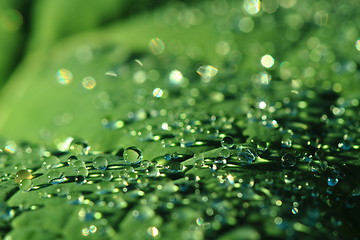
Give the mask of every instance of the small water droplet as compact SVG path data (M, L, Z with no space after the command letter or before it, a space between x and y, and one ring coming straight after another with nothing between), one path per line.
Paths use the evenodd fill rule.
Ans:
M45 157L42 164L42 168L45 169L49 169L54 168L58 166L59 166L60 162L59 158L55 156L48 156L50 157Z
M332 176L329 176L327 180L328 186L334 187L332 186L338 185L336 184L340 181L339 180L338 176L334 175L330 175Z
M289 133L288 133L284 135L281 141L281 146L284 148L291 148L292 144L292 135Z
M70 152L75 155L87 155L90 149L90 147L85 141L79 140L73 140L70 145L69 148Z
M296 156L293 154L289 153L285 153L281 158L281 165L285 168L290 168L295 166L297 161Z
M96 85L96 81L93 77L89 76L85 77L82 81L82 85L85 89L90 90L92 90Z
M197 72L201 77L209 79L213 77L217 74L218 70L218 69L210 65L206 65L204 66L200 66L197 71Z
M225 158L225 159L230 157L230 150L228 149L222 149L219 153L219 157Z
M233 147L234 145L234 141L232 137L230 136L225 136L223 139L222 137L221 144L224 149L229 149Z
M185 147L189 147L194 145L196 140L193 134L191 133L186 133L182 135L180 139L180 146L184 148Z
M75 160L72 165L73 168L76 169L80 168L81 167L86 167L86 165L84 161L80 160Z
M46 175L48 180L48 183L52 183L54 184L59 183L60 180L61 182L61 178L64 178L63 172L62 172L58 170L51 170L53 171L49 171Z
M25 192L26 192L32 189L33 185L33 184L32 180L26 178L22 180L19 183L19 189Z
M13 209L6 205L6 203L0 203L0 220L5 221L7 221L11 220L14 216L15 215L15 211Z
M87 177L89 173L88 169L85 167L77 167L79 168L75 168L75 171L78 177L79 176Z
M73 155L69 157L68 157L67 161L69 166L72 166L75 161L79 159L75 156Z
M135 164L141 162L143 157L141 150L134 146L131 146L124 150L123 157L125 161L126 162L130 164Z
M154 38L153 40L152 38L149 44L150 51L154 54L157 55L161 54L165 49L165 43L159 38Z
M73 75L69 70L62 68L57 71L56 76L57 80L60 84L65 85L69 84L73 79Z
M251 148L241 148L239 151L238 160L239 160L241 165L246 165L251 164L256 160L257 156L256 152L255 151L250 149Z
M108 165L108 163L107 158L106 158L103 156L98 156L93 159L93 167L96 169L102 170L106 170L106 169Z

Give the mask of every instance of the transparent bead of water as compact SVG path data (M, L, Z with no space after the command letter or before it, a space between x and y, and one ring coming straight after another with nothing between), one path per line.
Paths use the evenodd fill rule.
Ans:
M134 164L138 163L142 161L143 157L141 150L134 146L131 146L124 150L123 157L125 161L126 162L130 164Z
M29 171L25 170L22 169L22 170L17 171L15 177L15 182L18 183L22 180L25 179L32 179L33 176L32 175Z
M281 158L281 163L282 167L286 168L290 168L295 166L297 161L296 156L293 154L289 153L285 153Z
M241 148L239 151L238 159L241 165L247 165L251 164L256 160L257 156L256 152L253 150L249 148Z
M225 136L223 139L222 137L221 144L224 149L229 149L233 147L234 145L234 139L230 136Z
M193 134L191 133L185 133L182 137L181 135L180 142L180 146L183 147L189 147L194 145L196 140Z
M75 170L75 171L78 176L80 176L87 177L89 173L88 169L85 167L80 167Z
M51 170L53 171L49 171L46 175L48 180L48 183L50 183L54 180L60 178L62 178L60 177L64 174L60 171L56 170Z
M106 181L111 181L113 177L113 175L111 171L105 171L101 174L101 178Z
M339 180L338 176L337 176L333 174L334 175L329 176L327 180L327 182L328 186L332 187L338 184Z
M211 138L215 138L218 137L219 134L219 130L218 129L214 127L210 127L210 128L206 130L206 134Z
M156 177L160 175L160 171L159 170L156 166L152 165L150 166L146 169L146 174L151 177Z
M231 154L230 155L230 150L228 149L223 149L219 152L219 156L226 159L227 158L229 158Z
M184 170L184 166L178 162L176 161L172 161L168 163L167 163L164 167L171 172L174 173L180 172Z
M75 177L75 182L78 184L85 184L87 181L85 177L81 175L79 175Z
M264 152L268 149L269 145L269 143L265 141L260 141L256 143L256 147L258 151Z
M327 161L315 160L311 162L310 161L309 167L310 165L310 171L314 173L324 172L328 168L328 164Z
M42 168L45 169L49 169L57 167L60 163L60 161L58 157L54 156L50 156L45 158L44 159L42 164Z
M102 170L106 170L107 166L108 166L108 162L106 157L102 156L98 156L93 159L93 167L96 169Z
M102 182L98 184L96 188L97 189L96 193L101 194L109 193L113 191L115 188L114 184L111 182Z
M75 155L87 155L90 149L90 147L85 141L79 140L73 140L70 145L69 148L70 152Z
M32 180L28 179L24 179L20 181L19 184L19 189L25 192L26 192L32 189L33 185L33 184Z
M67 161L69 166L72 166L75 161L79 159L75 156L73 155L69 157L68 157Z
M292 144L292 135L289 133L288 133L284 135L281 141L281 146L284 148L291 148Z
M72 167L76 169L77 169L81 167L86 167L86 165L84 161L81 160L77 160L73 162Z
M142 160L144 161L141 161L140 167L145 169L152 165L152 163L151 162L147 160Z
M338 147L343 150L346 151L350 150L352 146L352 141L348 140L344 140L338 144Z

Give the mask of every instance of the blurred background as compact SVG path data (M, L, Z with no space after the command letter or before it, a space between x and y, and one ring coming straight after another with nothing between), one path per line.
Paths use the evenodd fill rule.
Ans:
M112 142L117 133L109 132L103 126L111 120L131 118L143 106L151 108L150 100L137 100L158 86L170 93L179 91L171 88L168 75L177 69L185 79L178 87L182 91L198 86L204 88L204 83L198 83L196 71L200 65L214 66L219 72L218 79L229 79L230 86L240 86L239 91L251 91L255 98L262 97L270 100L275 93L259 89L272 88L281 100L291 92L304 88L312 88L316 91L329 91L351 100L359 98L360 1L352 0L340 3L336 1L258 0L233 1L229 0L193 1L90 0L85 2L78 0L47 1L43 0L29 1L1 0L0 5L0 132L5 138L38 142L61 142L69 136L76 136L87 139L100 147ZM215 101L224 101L215 94L211 99ZM216 89L223 89L223 85L217 83Z

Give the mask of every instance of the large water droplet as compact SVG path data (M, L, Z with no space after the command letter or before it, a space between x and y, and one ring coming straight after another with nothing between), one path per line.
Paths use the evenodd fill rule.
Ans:
M22 180L25 179L32 179L33 176L32 175L29 171L25 170L20 170L16 172L15 178L15 182L18 183Z
M234 141L232 137L230 136L225 136L223 139L222 137L221 144L224 149L229 149L233 147L234 145Z
M125 161L126 162L131 164L135 164L141 162L143 157L141 150L134 146L131 146L124 150L123 157Z
M95 169L104 170L107 168L108 164L107 158L106 158L103 156L98 156L93 159L93 166Z
M246 165L251 164L256 160L257 156L257 155L254 151L249 148L243 148L239 150L238 160L239 160L241 165Z

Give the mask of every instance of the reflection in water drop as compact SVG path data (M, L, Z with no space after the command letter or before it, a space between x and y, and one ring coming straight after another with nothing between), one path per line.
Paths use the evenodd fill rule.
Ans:
M18 183L22 180L25 179L32 179L33 176L32 175L29 171L25 170L20 170L16 172L15 178L15 182Z
M155 38L151 40L149 44L150 51L154 54L157 55L161 54L165 49L165 43L159 38Z
M223 139L222 137L221 144L224 149L229 149L233 147L234 145L234 141L232 137L230 136L225 136Z
M107 159L103 156L98 156L93 159L93 166L95 169L104 170L107 168L108 163Z
M60 84L65 85L69 84L73 79L73 74L68 70L63 68L59 70L58 70L56 74L56 76L57 80Z
M135 164L141 162L141 161L143 157L141 150L134 146L131 146L124 150L123 157L125 161L126 162L131 164Z

